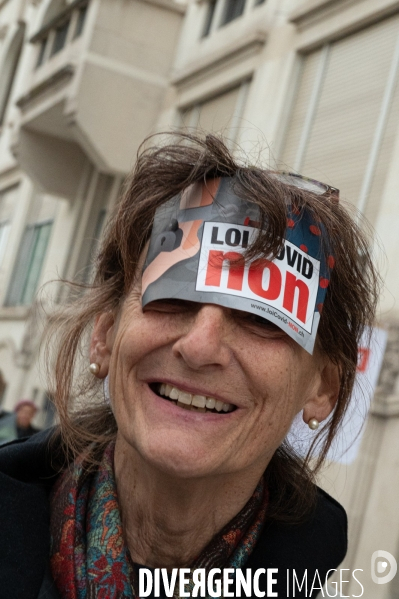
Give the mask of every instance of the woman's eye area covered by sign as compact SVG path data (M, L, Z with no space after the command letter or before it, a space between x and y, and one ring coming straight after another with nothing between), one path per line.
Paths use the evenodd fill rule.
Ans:
M260 254L250 259L246 257L247 251L253 244L260 232L259 207L249 201L243 200L234 193L234 177L211 180L213 184L195 183L156 210L150 244L143 272L142 307L156 300L177 298L197 303L212 303L254 316L246 321L264 326L263 320L272 323L292 338L307 351L312 354L321 311L329 282L330 271L334 262L332 256L326 261L322 249L322 229L305 210L288 213L286 233L279 254L272 260Z
M238 326L258 336L278 338L286 335L283 330L273 322L259 315L239 310L231 309L225 309L226 318L230 319ZM164 299L155 300L144 307L143 312L150 311L162 313L166 315L192 315L194 318L204 304L187 300L181 300L177 298L166 298Z

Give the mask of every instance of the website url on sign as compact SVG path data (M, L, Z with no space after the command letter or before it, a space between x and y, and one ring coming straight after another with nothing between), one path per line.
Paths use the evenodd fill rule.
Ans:
M271 309L266 306L263 306L255 303L251 303L251 308L264 312L276 319L280 320L289 327L295 332L302 336L303 336L303 332L299 329L297 325L289 321L285 316L281 315L278 311Z

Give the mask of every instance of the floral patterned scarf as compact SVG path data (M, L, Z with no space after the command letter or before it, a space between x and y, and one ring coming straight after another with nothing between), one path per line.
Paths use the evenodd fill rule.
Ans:
M78 460L58 479L51 498L51 566L56 585L62 599L136 599L138 595L138 579L123 536L113 468L114 442L105 451L99 469L93 475L85 476L83 460ZM259 537L265 520L268 494L262 478L253 495L241 511L213 539L191 566L191 570L198 568L240 568L245 564ZM187 589L193 588L192 578Z

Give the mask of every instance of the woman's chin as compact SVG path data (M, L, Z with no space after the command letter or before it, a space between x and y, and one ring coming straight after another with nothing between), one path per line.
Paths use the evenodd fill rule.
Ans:
M215 454L210 455L206 447L200 443L196 444L192 442L188 447L181 439L181 444L177 438L174 442L169 442L168 444L152 443L145 443L141 447L137 447L141 460L153 470L173 478L180 478L184 479L193 478L201 478L214 475L221 471L222 465Z

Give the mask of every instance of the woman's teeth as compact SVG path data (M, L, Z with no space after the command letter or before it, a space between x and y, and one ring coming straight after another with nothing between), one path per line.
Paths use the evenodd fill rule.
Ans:
M168 384L160 384L158 387L158 393L162 396L174 401L179 407L186 409L202 412L212 411L228 413L234 410L235 406L232 405L213 398L200 395L194 395L178 389Z

